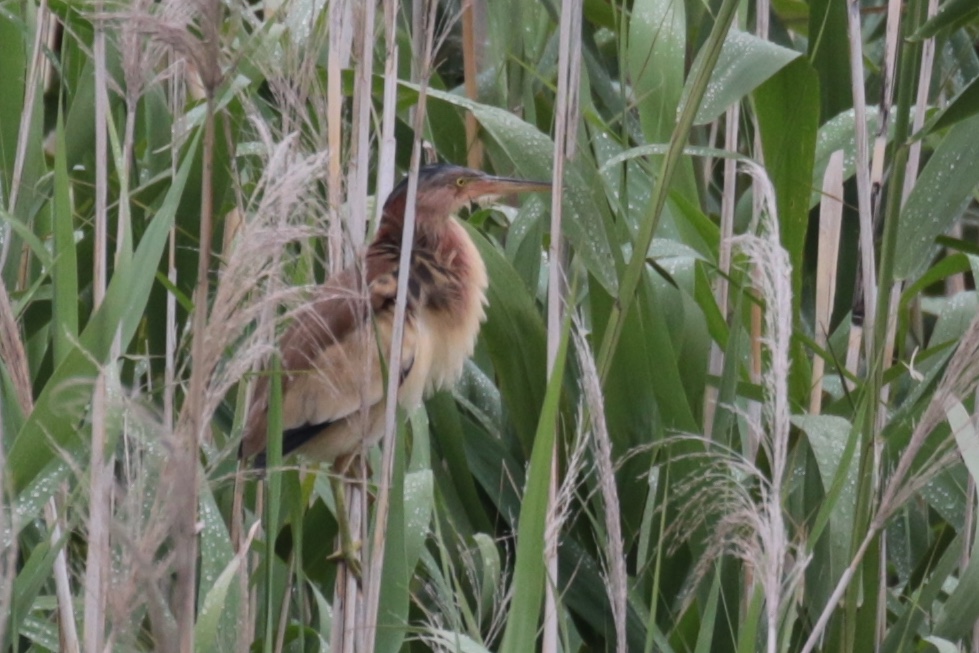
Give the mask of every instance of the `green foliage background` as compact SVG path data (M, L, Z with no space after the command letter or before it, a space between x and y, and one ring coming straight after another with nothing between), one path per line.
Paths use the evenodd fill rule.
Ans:
M567 488L557 541L557 648L564 651L979 651L976 493L979 447L974 418L979 358L976 225L979 178L979 13L973 0L945 0L935 14L920 0L897 6L834 0L723 1L585 0L581 9L580 95L575 154L566 164L561 197L570 319L549 333L546 319L551 211L545 196L471 213L467 223L490 272L488 317L460 387L433 397L399 430L375 650L527 651L539 649L545 587L544 542L552 454ZM215 23L198 4L0 1L0 296L2 471L0 607L7 607L0 651L69 650L97 630L112 650L327 650L335 628L334 498L325 473L273 465L264 482L238 468L236 456L249 380L305 287L322 281L364 238L352 216L372 217L374 204L356 190L357 162L373 188L383 175L407 172L421 56L411 18L422 6L398 7L396 93L385 100L384 12L378 7L370 70L357 48L368 32L353 22L354 57L331 73L331 52L345 41L329 3L218 4ZM483 167L504 174L547 180L553 169L562 12L574 3L496 0L477 4L481 56L474 100L464 93L459 3L439 2L436 61L429 84L423 137L439 160L466 163L466 114L476 116ZM741 249L722 273L725 212L736 234L757 234L784 249L789 302L775 304ZM816 308L821 211L830 199L843 204L832 314ZM93 531L106 538L107 608L90 622L85 577ZM196 540L192 638L181 615L178 551ZM92 441L105 441L110 481L107 522L93 510ZM197 533L181 531L179 467L187 459L196 471ZM881 163L865 209L856 177L872 170L857 154L860 120ZM860 296L860 229L871 229L876 306ZM764 317L782 316L791 329L782 370L779 355ZM96 153L101 71L106 75L107 158ZM843 150L841 197L821 192L835 150ZM847 12L859 16L861 88L855 85ZM809 402L817 357L827 369L819 415ZM395 157L381 159L382 116L394 115ZM867 325L855 365L844 371L849 339ZM213 199L214 237L201 229L202 197ZM887 20L899 20L896 56L888 68ZM202 232L209 237L206 285L199 275ZM548 341L560 343L554 377L547 377ZM749 161L759 162L767 181L744 174ZM105 231L100 225L98 190L106 189ZM923 61L931 72L928 88L918 89ZM767 35L757 36L759 12L767 12ZM95 44L99 30L107 36L104 60ZM367 119L367 152L355 134ZM106 260L105 293L94 269ZM792 419L778 429L779 404Z

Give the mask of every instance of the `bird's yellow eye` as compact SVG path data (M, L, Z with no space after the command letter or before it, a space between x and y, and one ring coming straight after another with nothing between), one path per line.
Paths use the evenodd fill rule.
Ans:
M465 177L458 177L456 181L456 185L460 187L461 187L465 186L468 181L469 180Z

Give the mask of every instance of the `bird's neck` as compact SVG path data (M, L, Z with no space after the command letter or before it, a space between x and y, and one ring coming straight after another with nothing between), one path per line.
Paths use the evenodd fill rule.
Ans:
M465 229L453 218L432 220L422 215L415 230L411 253L409 292L429 310L448 315L456 315L472 313L478 317L469 320L476 327L482 315L483 292L486 286L485 267ZM368 264L398 267L402 252L402 230L400 216L385 216L368 251Z
M404 223L404 212L393 212L385 211L370 249L378 246L387 251L400 250L403 239ZM443 239L443 235L447 230L449 219L427 219L423 216L416 216L413 243L413 247L437 247Z

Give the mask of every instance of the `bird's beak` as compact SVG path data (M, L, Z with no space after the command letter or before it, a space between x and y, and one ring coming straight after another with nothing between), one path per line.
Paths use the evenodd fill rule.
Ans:
M526 192L550 191L553 185L549 182L537 181L486 175L472 179L468 185L469 194L474 198L497 197L504 195Z

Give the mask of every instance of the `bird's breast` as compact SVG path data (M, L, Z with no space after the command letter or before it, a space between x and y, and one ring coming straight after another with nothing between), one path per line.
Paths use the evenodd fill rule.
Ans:
M485 318L486 291L488 284L486 268L473 242L465 230L455 219L451 217L437 249L428 253L422 253L412 272L422 289L419 328L426 332L431 342L431 360L426 387L428 392L450 387L456 383L461 375L465 361L473 352L481 324Z

